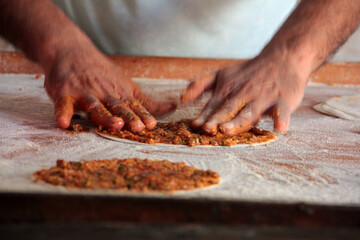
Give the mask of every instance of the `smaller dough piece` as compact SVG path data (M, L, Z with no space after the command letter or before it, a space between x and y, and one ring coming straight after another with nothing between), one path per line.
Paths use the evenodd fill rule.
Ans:
M334 97L327 100L326 102L315 105L313 108L318 111L325 114L347 120L352 120L359 121L360 119L360 95L351 95L353 96L348 96Z
M34 173L34 182L41 181L54 185L58 185L69 188L86 189L112 189L124 191L150 192L171 192L179 190L190 190L207 187L218 184L220 180L219 174L211 170L203 170L190 166L183 162L173 162L166 160L154 160L133 158L123 159L115 159L109 159L74 162L69 162L60 159L56 161L56 166L47 169L43 169Z
M219 132L214 136L209 136L201 133L191 127L191 119L184 119L184 120L168 122L169 123L159 122L154 130L144 130L139 133L133 133L127 130L118 130L102 129L100 126L96 131L96 133L103 137L113 140L122 142L131 141L149 144L176 145L190 146L190 147L202 145L213 146L243 146L256 145L266 143L276 139L275 134L269 131L259 129L255 127L249 131L232 137L229 137Z

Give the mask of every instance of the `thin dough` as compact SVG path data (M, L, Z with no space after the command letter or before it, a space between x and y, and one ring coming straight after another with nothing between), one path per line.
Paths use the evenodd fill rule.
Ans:
M159 123L156 129L152 130L147 130L138 134L134 134L127 130L109 130L100 128L96 130L96 133L101 136L108 139L125 143L140 144L154 144L162 146L169 146L173 145L181 147L198 147L221 146L231 147L235 146L237 147L254 146L270 142L276 139L276 137L274 133L268 131L255 128L246 133L243 133L233 137L228 137L220 133L212 137L200 134L190 127L191 120L185 119L177 122Z
M313 107L316 110L322 113L324 113L328 115L341 118L347 120L355 120L359 121L360 119L360 95L351 95L353 96L348 96L334 97L327 100L326 102L318 104Z
M170 192L182 190L192 190L216 185L220 183L220 175L212 170L202 170L192 166L188 166L185 162L171 162L167 160L154 160L133 158L121 159L105 159L88 161L82 160L79 162L70 162L60 159L56 161L56 166L46 169L40 170L34 173L34 182L42 181L54 185L59 185L67 188L90 189L111 189L123 191L154 192Z

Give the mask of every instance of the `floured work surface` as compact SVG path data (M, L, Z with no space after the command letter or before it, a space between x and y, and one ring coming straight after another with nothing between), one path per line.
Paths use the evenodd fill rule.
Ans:
M300 202L347 205L360 205L360 127L359 122L343 120L319 113L312 109L312 106L334 96L342 96L358 94L360 86L340 86L312 85L307 87L304 100L298 110L293 114L289 131L285 136L277 135L277 140L269 144L243 148L220 147L200 148L125 144L104 139L92 132L70 135L55 127L52 104L46 95L43 87L43 78L36 80L34 75L0 75L0 133L2 137L0 145L0 192L43 192L65 194L126 195L151 197L151 194L125 193L107 190L69 190L65 188L33 183L32 173L40 169L47 168L55 165L57 159L65 159L69 161L90 160L94 159L133 158L169 160L173 162L185 162L202 170L211 169L219 173L221 177L221 183L214 187L169 195L156 195L157 197L172 198L202 198L257 201ZM178 98L180 89L185 87L187 81L173 80L140 80L136 80L153 94L157 96ZM175 114L162 119L168 121L194 117L205 103L204 99L193 106L179 109ZM259 127L272 131L272 120L263 119Z

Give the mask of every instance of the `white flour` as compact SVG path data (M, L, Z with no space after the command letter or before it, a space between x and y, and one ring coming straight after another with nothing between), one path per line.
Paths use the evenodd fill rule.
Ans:
M187 192L181 192L171 195L155 195L167 198L203 198L264 201L303 202L348 205L360 205L360 122L344 120L324 115L313 110L311 106L334 96L358 94L359 86L331 86L314 84L307 87L304 100L298 110L293 114L289 133L279 137L276 141L263 146L240 148L224 147L202 148L179 148L172 146L131 145L107 140L92 133L73 135L64 134L62 130L55 128L52 104L42 87L43 79L35 79L34 75L19 75L1 74L0 82L0 191L27 192L56 192L64 194L126 194L112 191L89 191L69 190L44 184L36 184L32 182L32 173L37 170L54 166L57 159L61 159L77 161L81 159L92 160L97 159L134 157L154 159L166 159L176 162L183 161L202 169L213 169L221 175L222 181L220 185L206 189ZM160 80L136 79L148 92L156 96L177 98L179 89L183 89L188 82L180 80ZM203 99L196 104L181 108L174 114L161 120L174 120L187 117L194 117L207 99ZM272 120L263 118L260 128L272 130ZM131 193L141 198L142 194Z

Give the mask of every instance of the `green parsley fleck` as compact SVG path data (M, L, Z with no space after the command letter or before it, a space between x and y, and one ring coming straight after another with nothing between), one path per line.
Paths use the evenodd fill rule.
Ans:
M123 170L125 168L124 164L119 164L118 169L119 170Z
M150 182L148 185L148 186L154 190L157 189L157 186L154 184Z

